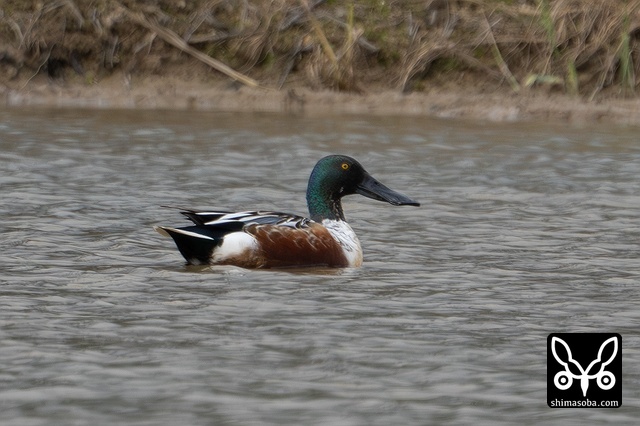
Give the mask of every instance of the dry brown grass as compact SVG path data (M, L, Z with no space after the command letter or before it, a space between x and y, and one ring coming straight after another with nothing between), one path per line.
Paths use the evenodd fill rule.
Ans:
M6 84L44 72L54 79L82 77L89 85L117 71L127 75L162 74L178 65L204 70L218 62L253 81L258 80L263 86L277 88L295 85L359 92L384 88L411 91L427 90L437 84L473 84L491 89L501 86L515 90L556 90L591 98L604 94L629 96L634 94L640 69L640 0L459 0L383 1L263 0L118 0L26 2L19 0L5 0L0 6L0 82ZM159 27L180 38L169 44ZM135 14L139 14L152 25L141 25Z
M590 1L562 1L551 3L549 13L554 29L554 39L546 44L545 59L545 66L542 72L560 75L568 75L575 71L577 79L576 87L584 87L592 92L591 97L604 88L618 83L621 87L635 86L635 82L628 84L640 64L638 54L638 31L640 27L639 2L635 1L628 2L592 0Z

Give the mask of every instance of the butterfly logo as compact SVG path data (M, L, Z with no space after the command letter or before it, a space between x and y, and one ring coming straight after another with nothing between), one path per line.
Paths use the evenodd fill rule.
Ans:
M585 370L573 357L571 350L565 341L558 337L554 336L551 342L551 347L553 355L557 362L564 367L564 370L557 373L554 378L554 383L557 388L561 390L565 390L571 387L574 379L579 380L583 395L585 398L588 390L590 380L595 379L599 388L603 390L609 390L615 385L616 379L613 373L604 369L613 361L616 356L619 347L618 340L616 336L610 338L603 342L599 349L597 358L590 363ZM612 355L605 361L602 360L605 349L608 345L612 345Z

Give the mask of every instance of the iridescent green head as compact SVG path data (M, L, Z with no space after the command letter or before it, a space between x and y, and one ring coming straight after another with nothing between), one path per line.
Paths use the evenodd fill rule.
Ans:
M319 222L325 219L340 220L345 220L341 204L341 198L347 195L360 194L370 198L396 205L408 205L419 206L420 204L404 195L390 189L375 179L353 158L340 155L332 155L323 158L317 163L312 172L309 180L306 197L311 219Z

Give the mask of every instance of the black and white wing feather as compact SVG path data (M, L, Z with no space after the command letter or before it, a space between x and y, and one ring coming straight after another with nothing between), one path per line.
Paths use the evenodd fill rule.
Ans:
M311 219L300 216L285 213L268 211L248 211L238 212L216 211L204 211L186 210L180 212L191 220L194 224L203 226L221 228L227 228L230 230L240 230L251 225L271 225L284 226L292 228L307 228L312 221Z

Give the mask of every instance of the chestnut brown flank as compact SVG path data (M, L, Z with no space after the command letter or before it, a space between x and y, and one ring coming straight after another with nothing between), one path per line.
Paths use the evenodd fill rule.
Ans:
M273 225L252 225L246 228L246 232L254 236L258 242L260 252L254 253L252 261L257 267L272 268L294 266L317 266L344 267L348 266L348 262L341 247L325 227L319 224L312 224L307 228L295 228ZM249 260L245 259L245 263Z

